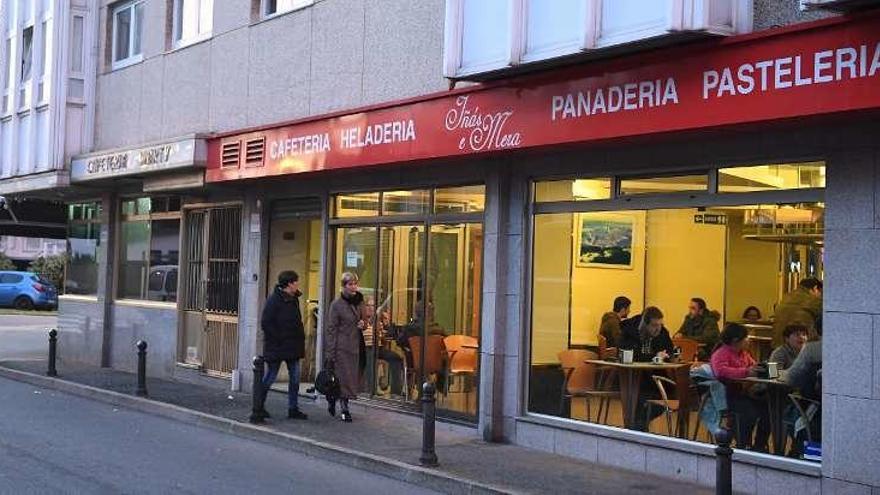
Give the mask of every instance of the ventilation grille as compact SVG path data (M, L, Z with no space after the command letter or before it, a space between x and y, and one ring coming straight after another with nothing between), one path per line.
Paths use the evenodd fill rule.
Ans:
M265 136L246 141L245 148L245 166L254 167L263 166L264 162Z
M221 167L223 168L238 167L240 159L241 147L240 141L230 141L222 144L221 153Z

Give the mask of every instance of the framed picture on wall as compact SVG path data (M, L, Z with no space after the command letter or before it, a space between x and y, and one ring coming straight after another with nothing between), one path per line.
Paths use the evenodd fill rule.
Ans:
M578 215L579 239L577 266L582 267L621 269L633 269L633 251L634 219L631 215L610 213L582 213Z

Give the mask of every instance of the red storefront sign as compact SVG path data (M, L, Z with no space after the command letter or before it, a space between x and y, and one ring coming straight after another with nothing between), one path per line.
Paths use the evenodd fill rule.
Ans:
M744 36L651 52L454 92L431 95L414 102L366 110L214 139L209 144L208 182L456 156L754 122L874 108L880 108L880 16L873 14L856 18L843 18L810 26Z

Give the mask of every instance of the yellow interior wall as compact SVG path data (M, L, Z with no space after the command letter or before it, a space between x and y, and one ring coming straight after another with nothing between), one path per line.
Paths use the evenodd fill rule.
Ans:
M730 320L739 320L747 306L757 306L765 319L771 316L778 298L779 284L779 268L780 244L742 239L743 223L743 212L738 210L732 210L728 212L729 245L726 278L727 282L726 307Z
M672 334L678 330L686 314L689 300L693 297L700 297L706 300L710 309L723 313L725 264L726 252L726 227L722 225L707 225L694 223L694 216L698 212L693 209L676 209L672 210L652 210L647 212L647 237L649 241L647 250L646 305L658 306L665 315L665 324Z
M534 240L532 310L532 364L558 363L557 353L568 348L569 312L564 310L570 298L570 279L572 260L573 214L564 214L540 215L535 217Z
M603 314L612 310L614 298L621 295L632 299L632 309L635 313L643 308L644 298L645 263L645 233L646 213L642 211L630 211L626 212L607 212L582 214L598 220L626 217L633 219L633 247L631 268L587 267L576 265L579 252L580 222L581 215L573 215L571 227L573 233L571 254L572 266L571 309L571 343L577 345L597 345L598 332Z

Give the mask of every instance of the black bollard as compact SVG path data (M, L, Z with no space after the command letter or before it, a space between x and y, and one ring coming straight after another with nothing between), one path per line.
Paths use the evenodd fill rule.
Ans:
M253 357L253 373L252 396L252 412L249 419L250 423L257 424L265 423L265 418L262 411L263 407L263 395L266 391L263 390L262 381L265 371L265 360L260 356Z
M732 495L732 455L733 451L730 446L732 438L732 432L728 429L722 429L715 437L717 444L715 449L716 457L716 495Z
M136 395L143 397L148 396L146 385L146 357L147 341L140 340L136 343L138 358L138 365L137 384Z
M435 451L435 422L436 418L435 397L436 388L433 382L425 382L423 386L421 402L422 402L423 422L423 439L422 452L419 460L421 465L429 467L434 467L438 465L438 458Z
M49 332L49 345L48 368L47 375L51 377L56 377L57 375L56 363L57 351L57 330L52 328Z

